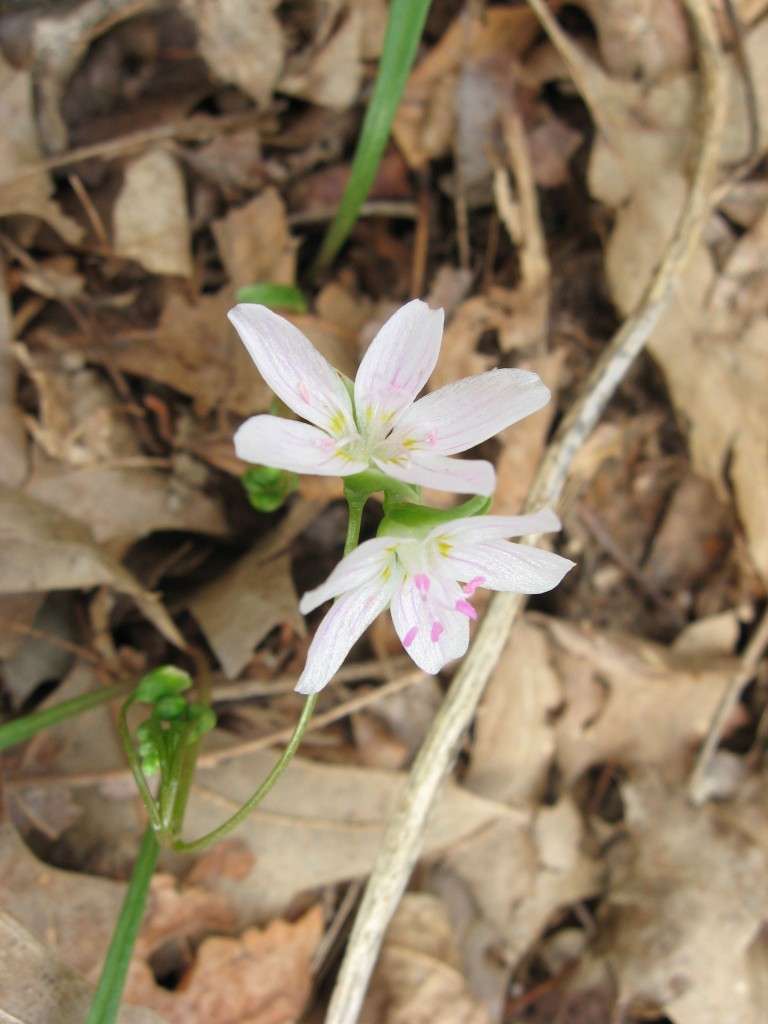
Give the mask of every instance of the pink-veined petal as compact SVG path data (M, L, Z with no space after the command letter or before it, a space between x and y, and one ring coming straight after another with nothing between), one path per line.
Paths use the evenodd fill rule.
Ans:
M450 455L462 452L486 440L512 424L543 407L550 400L550 391L535 373L518 369L496 369L455 381L420 399L397 420L396 433L398 438L416 440L420 447L428 445L441 454Z
M575 563L557 554L523 544L502 540L493 540L488 542L453 546L441 559L441 569L455 578L466 582L483 580L476 585L488 589L523 594L535 594L547 592L557 586Z
M532 535L559 531L562 525L556 513L550 509L542 509L532 513L513 516L484 515L461 518L434 528L428 536L427 541L437 538L466 546L475 543L482 543L493 540Z
M483 460L469 460L452 458L436 453L413 449L408 454L408 462L403 464L374 457L373 461L381 471L398 480L408 483L454 493L492 495L495 485L495 471L491 463Z
M322 621L309 648L305 667L295 688L297 692L305 694L316 693L327 684L340 667L353 645L390 601L393 587L381 585L380 581L374 580L342 596L332 607Z
M271 389L288 407L308 421L338 437L352 433L356 430L350 396L340 375L295 326L263 305L242 303L233 308L228 315L262 376Z
M398 574L393 553L398 544L397 539L392 537L378 537L364 542L343 558L335 567L324 583L303 595L299 605L302 614L307 614L324 602L376 580L381 586L388 585L393 576Z
M249 419L235 432L234 441L236 453L243 461L301 473L335 476L345 476L359 472L368 467L368 462L351 459L337 443L323 431L312 425L268 415L259 415Z
M436 363L441 343L443 323L443 310L430 310L427 304L419 300L413 300L397 311L381 328L363 357L356 376L354 391L356 412L361 431L366 431L366 425L385 427L392 422L398 413L409 405L425 385Z
M391 614L395 628L407 652L421 669L435 675L450 661L460 657L466 652L469 642L469 617L457 609L466 600L460 587L453 580L437 575L424 573L409 577L392 599Z

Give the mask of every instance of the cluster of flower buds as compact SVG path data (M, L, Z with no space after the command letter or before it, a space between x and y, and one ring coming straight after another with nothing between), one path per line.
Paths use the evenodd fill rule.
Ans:
M510 542L509 538L556 531L561 523L550 509L518 517L486 515L495 485L495 470L488 461L454 458L547 404L551 393L535 373L518 369L498 369L465 378L418 398L437 362L442 338L443 313L416 299L400 309L385 323L364 355L354 383L332 367L295 326L263 305L239 304L229 315L267 385L300 420L264 414L249 418L235 434L235 448L240 459L275 471L340 476L356 495L383 491L385 515L377 535L346 555L323 584L303 596L300 607L307 614L329 599L336 599L315 634L297 690L310 695L325 686L366 628L388 607L404 649L421 669L433 674L468 650L470 621L477 617L471 600L478 587L530 595L554 588L575 563L548 551ZM419 504L420 486L480 496L446 512ZM279 487L282 477L269 476L267 481Z
M142 772L148 778L161 772L169 774L175 763L184 752L184 748L195 743L216 725L216 716L210 707L198 702L189 702L182 694L192 686L192 680L188 673L172 665L165 665L157 668L143 677L137 687L132 699L151 706L150 716L135 729Z

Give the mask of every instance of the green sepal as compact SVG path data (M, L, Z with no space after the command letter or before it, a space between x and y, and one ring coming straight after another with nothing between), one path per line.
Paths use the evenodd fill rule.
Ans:
M255 466L248 469L241 477L241 482L246 492L249 501L256 510L265 513L273 512L280 508L294 491L298 489L299 483L299 477L291 472L267 466Z
M189 744L195 742L201 738L201 736L210 731L215 727L217 720L215 713L209 706L195 702L190 704L187 713L187 717L189 724L194 723L194 728L190 729L186 735L186 742Z
M420 490L417 486L398 481L377 470L368 469L356 474L344 477L344 484L345 494L360 497L367 497L374 493L385 492L385 506L388 501L410 501L417 500L420 496Z
M164 665L153 670L141 679L135 692L135 699L145 703L155 703L165 697L179 694L192 686L192 679L188 673L172 665Z
M491 497L478 495L450 509L444 510L397 500L385 500L384 507L385 515L376 534L380 536L392 535L397 536L426 533L436 527L456 520L485 514L491 506Z

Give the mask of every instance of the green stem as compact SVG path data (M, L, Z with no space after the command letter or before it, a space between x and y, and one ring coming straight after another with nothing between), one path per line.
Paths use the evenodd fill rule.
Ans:
M99 706L125 694L134 684L130 682L122 682L82 696L65 701L55 706L12 721L0 726L0 750L24 741L43 729L59 723L86 711Z
M362 515L365 504L370 494L361 492L345 490L345 496L348 504L349 518L343 554L345 556L357 547L362 523Z
M127 722L127 712L136 699L134 694L125 701L120 711L118 722L119 731L129 766L143 802L146 808L152 828L156 831L161 831L162 823L157 805L148 786L141 767L140 761L136 753Z
M90 1009L86 1024L113 1024L117 1016L134 945L143 914L151 880L157 861L159 849L152 827L148 827L145 832L129 885Z
M220 826L202 838L187 843L179 840L171 844L174 850L186 852L195 852L226 836L242 822L270 791L281 776L295 754L302 739L313 713L318 697L316 693L308 697L292 735L280 758L254 794L234 815Z
M361 207L372 185L388 140L392 123L406 85L430 6L432 0L391 0L383 48L372 97L364 119L348 182L336 215L324 239L312 269L318 273L329 266L344 243L356 221Z

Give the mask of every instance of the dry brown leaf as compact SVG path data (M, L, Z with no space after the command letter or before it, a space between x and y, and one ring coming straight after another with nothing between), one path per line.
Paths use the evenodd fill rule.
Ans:
M737 659L685 656L656 644L626 635L583 631L569 623L541 616L531 616L532 628L543 628L549 639L551 664L563 687L565 705L555 725L557 763L567 783L573 782L592 766L612 761L630 770L653 765L668 778L680 779L689 767L693 751L705 736L714 713L737 667Z
M125 168L123 185L113 207L113 248L117 256L139 262L149 273L189 277L192 273L191 242L184 177L175 158L164 148L154 148L130 161Z
M453 138L456 95L461 70L467 63L479 65L498 56L510 61L521 55L538 32L538 21L527 7L507 8L498 6L485 8L479 18L463 14L456 18L438 42L412 72L393 126L393 135L411 167L420 168L433 159L445 156L450 150Z
M105 584L129 596L162 634L178 647L184 648L184 641L158 597L142 587L129 571L98 547L84 524L37 500L0 486L0 564L4 566L0 592L11 593L57 590L87 589Z
M669 791L656 777L643 777L624 785L627 839L609 850L608 896L598 919L600 946L618 983L620 1003L629 1012L663 1012L676 1024L721 1024L725 1021L754 1024L764 1021L766 1007L759 999L768 981L768 970L761 931L768 906L766 853L753 844L739 827L728 826L715 806L692 807L679 791Z
M5 1024L80 1024L86 1019L94 989L57 961L50 952L13 919L9 914L0 911L0 957L3 967L0 977L0 1023ZM125 1006L117 1014L117 1024L163 1024L163 1019L149 1009Z
M238 938L214 936L204 939L188 972L183 976L177 989L172 992L155 983L148 968L133 973L126 991L126 997L151 1007L173 1024L288 1024L298 1018L312 988L311 961L323 932L323 912L318 904L293 924L275 919L263 930L249 928Z
M240 208L230 208L225 217L215 221L211 225L220 255L233 289L256 283L266 282L291 285L295 283L297 243L289 233L285 205L276 189L269 188Z
M565 796L556 805L544 807L533 813L509 812L476 835L447 853L431 877L431 884L450 898L449 908L468 964L468 973L477 991L483 992L496 1017L500 1013L511 973L540 938L554 917L569 905L591 897L600 891L601 866L584 853L584 828L580 813L571 799ZM488 960L495 962L496 970L489 970Z
M23 417L16 401L18 370L12 349L14 331L11 311L5 276L4 267L0 264L0 437L4 438L0 450L0 484L12 487L20 485L28 470L27 442Z
M557 409L555 396L544 409L503 430L497 437L502 446L496 462L497 480L493 509L494 514L510 515L519 514L523 507L537 468L543 455L547 438ZM531 363L525 362L520 364L521 368L535 370L556 397L564 360L564 350L559 350Z
M406 893L401 902L388 928L366 1000L360 1014L360 1024L421 1024L428 1021L438 1021L442 1024L489 1024L488 1012L469 992L461 968L461 958L445 908L437 897L423 893Z
M554 712L562 701L562 691L559 679L553 670L546 636L523 616L514 625L486 689L478 712L470 765L465 781L468 788L482 796L515 806L538 805L546 783L555 749Z
M167 297L155 335L146 339L115 343L112 349L113 359L123 371L164 383L194 398L196 415L204 415L215 408L230 409L242 415L267 410L270 393L226 316L233 303L229 288L214 295L201 295L195 304L173 291ZM88 351L89 357L99 358L98 350Z
M257 545L225 573L199 591L189 603L190 610L199 623L228 678L235 679L248 662L256 646L277 626L286 623L299 637L305 634L304 621L298 610L298 599L291 575L292 557L289 553L267 558Z
M768 546L764 510L768 502L768 446L763 409L768 382L768 321L760 315L749 323L732 319L725 330L720 309L710 309L711 295L718 295L713 256L702 242L679 282L672 300L649 341L649 349L664 373L675 406L688 425L692 466L724 494L726 465L753 560L765 579L768 575ZM607 246L606 267L612 294L622 312L633 310L677 222L687 190L688 149L696 135L693 101L699 89L690 75L679 75L654 87L624 85L624 99L612 88L610 133L599 136L591 159L590 186L593 195L617 209L615 225ZM759 153L768 147L768 66L762 56L768 40L768 21L761 21L746 35L745 48L758 100ZM753 266L760 261L762 225L758 220L756 236L733 254L736 285L729 278L719 287L720 302L732 300L736 291L749 303L765 293L764 268L746 293L738 284L741 260ZM747 120L742 88L733 87L722 158L725 163L743 159L747 143Z
M66 242L73 244L79 241L83 231L76 222L62 212L57 202L49 198L55 188L51 177L46 171L28 172L28 167L38 164L44 156L38 136L33 97L32 75L28 72L14 69L0 55L0 127L4 142L0 150L0 217L15 216L24 214L40 218L56 230Z
M691 41L683 8L656 0L581 0L590 16L597 32L601 56L610 73L626 78L653 82L665 75L689 68L691 58Z
M181 474L160 470L106 465L63 470L52 466L37 472L26 487L26 493L48 505L61 506L91 529L96 542L126 546L157 530L190 531L219 536L227 535L229 528L221 503L205 495L202 490L187 483Z
M350 107L357 97L363 74L362 54L364 19L363 11L353 5L349 5L341 24L335 33L318 51L302 53L290 59L277 85L279 91L334 110L344 110Z
M406 779L405 774L356 767L319 765L296 757L274 790L234 835L247 844L256 861L253 870L240 883L224 878L216 883L242 915L240 921L264 920L283 912L297 894L343 880L364 876L370 869L385 828ZM254 752L212 768L200 768L190 802L187 830L189 839L207 832L233 813L249 796L275 763L274 752ZM449 782L427 828L424 846L426 858L474 834L505 812L496 804L470 794Z
M271 101L272 93L283 66L285 46L282 28L273 12L280 0L183 0L183 8L188 11L196 23L199 35L198 47L201 55L213 71L225 82L236 85L263 107Z

